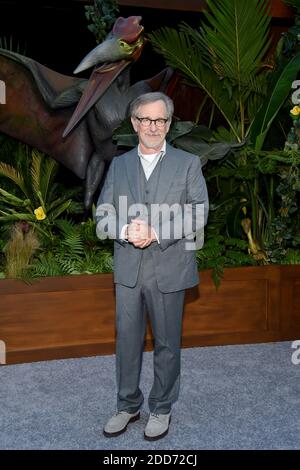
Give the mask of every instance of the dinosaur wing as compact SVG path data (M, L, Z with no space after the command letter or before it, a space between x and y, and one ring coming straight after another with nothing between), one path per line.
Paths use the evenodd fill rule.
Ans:
M70 77L56 72L28 57L0 48L0 57L8 59L15 63L16 68L24 66L30 73L42 97L49 107L53 109L70 105L74 105L78 102L87 81L86 79L79 79L75 77ZM59 99L62 94L65 98L63 101ZM66 99L68 95L69 100Z
M56 159L70 169L81 178L85 177L86 167L92 151L92 143L88 137L87 122L83 119L78 125L76 131L63 140L62 134L88 81L62 75L24 56L0 49L0 79L5 83L6 91L6 104L0 105L0 131L17 139L37 148Z

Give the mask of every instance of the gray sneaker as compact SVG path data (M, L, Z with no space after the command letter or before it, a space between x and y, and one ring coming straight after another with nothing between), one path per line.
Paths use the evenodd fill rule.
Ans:
M150 413L149 419L145 429L144 435L144 439L151 441L157 440L162 438L168 434L169 426L171 419L171 413L165 414L160 414Z
M105 437L115 437L125 432L129 423L137 421L140 417L140 412L138 411L132 414L124 411L120 411L115 414L107 423L104 428L103 433Z

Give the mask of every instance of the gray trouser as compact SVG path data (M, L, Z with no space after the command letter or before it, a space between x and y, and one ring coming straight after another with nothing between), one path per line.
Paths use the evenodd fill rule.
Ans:
M154 381L148 400L150 412L165 414L170 412L171 406L178 398L180 382L180 358L182 319L185 290L169 293L162 293L158 288L155 275L153 252L150 248L143 251L137 284L133 289L116 283L116 327L117 331L116 348L116 366L118 393L118 401L117 406L118 410L133 413L139 409L144 400L143 395L139 387L140 376L146 326L146 312L148 312L155 342L154 351Z

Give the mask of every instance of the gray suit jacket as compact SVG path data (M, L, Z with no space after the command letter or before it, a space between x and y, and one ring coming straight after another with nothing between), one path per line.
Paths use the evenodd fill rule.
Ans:
M155 267L158 286L161 292L167 293L185 289L197 285L199 281L195 250L186 249L189 235L185 229L179 234L174 232L173 227L182 225L183 209L185 204L190 204L193 210L193 223L195 223L195 210L196 204L202 204L204 208L204 220L197 220L194 230L201 231L207 221L208 209L208 198L206 184L202 173L200 159L194 155L174 148L167 144L166 153L162 160L158 186L154 202L159 207L163 204L171 205L175 204L178 210L167 214L162 211L159 217L151 221L159 237L160 244L155 242L144 250L151 249L155 260ZM99 238L111 238L115 240L114 247L114 282L133 288L136 284L143 250L131 244L120 239L121 228L134 218L139 216L139 212L128 215L127 210L132 204L137 204L143 201L140 190L139 156L136 148L130 151L113 159L97 204L96 218L97 226L97 234ZM171 225L170 233L165 239L163 228ZM121 200L119 196L127 196Z

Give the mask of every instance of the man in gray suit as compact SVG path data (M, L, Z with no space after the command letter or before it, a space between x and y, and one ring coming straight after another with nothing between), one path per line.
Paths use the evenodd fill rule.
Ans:
M106 437L113 437L125 432L128 424L139 419L144 398L139 386L146 322L146 311L149 316L155 342L154 351L154 380L148 401L150 413L144 436L148 440L158 440L168 433L172 404L178 399L180 379L180 353L182 318L185 290L198 284L199 278L194 250L203 244L203 229L207 219L208 207L208 195L199 157L174 148L166 143L165 138L171 123L173 111L173 101L161 92L142 94L131 105L130 111L132 124L139 138L139 147L113 159L97 204L96 218L98 238L114 238L114 278L116 293L116 366L118 391L117 402L117 412L106 424L103 432Z

